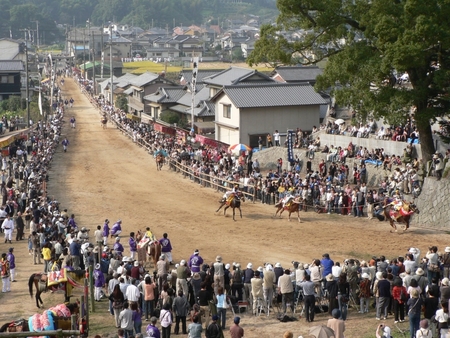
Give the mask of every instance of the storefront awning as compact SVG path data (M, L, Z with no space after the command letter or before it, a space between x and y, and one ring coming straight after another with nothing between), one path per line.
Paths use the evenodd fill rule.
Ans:
M15 140L20 139L24 137L30 132L31 128L27 128L27 129L20 130L12 134L0 138L0 148L4 148L8 146L14 142Z

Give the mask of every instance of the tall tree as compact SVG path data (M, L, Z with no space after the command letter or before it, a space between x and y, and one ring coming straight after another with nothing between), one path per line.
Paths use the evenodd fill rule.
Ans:
M334 90L338 103L353 106L361 116L383 117L389 121L408 120L411 107L415 107L414 119L418 128L423 158L429 160L434 152L431 124L438 117L447 115L450 107L448 92L450 84L450 2L446 0L291 0L278 0L277 5L280 12L276 26L266 26L261 29L261 38L255 45L255 49L248 59L250 65L268 61L290 64L294 63L313 64L324 59L328 60L324 73L319 77L316 85L317 89L334 88L339 84L339 90ZM394 71L408 74L411 86L399 86L389 81ZM294 31L299 38L293 38Z

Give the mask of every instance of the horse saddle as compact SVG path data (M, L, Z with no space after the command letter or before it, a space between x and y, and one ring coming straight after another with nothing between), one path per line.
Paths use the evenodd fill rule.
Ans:
M10 323L8 327L8 332L23 332L25 329L25 323L26 323L25 319L20 319Z
M230 205L231 202L235 196L234 194L231 194L226 201L226 204L229 205Z

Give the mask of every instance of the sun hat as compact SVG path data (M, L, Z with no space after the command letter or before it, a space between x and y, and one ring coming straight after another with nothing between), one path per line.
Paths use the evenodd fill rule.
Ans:
M364 279L369 279L370 278L369 274L365 273L363 273L361 277Z
M222 257L221 256L217 256L216 258L216 262L221 262L222 261Z
M252 269L253 267L252 263L248 263L247 268L248 269Z
M444 251L447 253L450 253L450 247L446 247Z
M424 270L422 268L418 268L416 271L416 274L420 276L422 276L424 274Z
M275 265L275 267L280 268L282 267L281 264L282 263L277 262Z
M99 263L98 262L95 266L95 270L96 268L97 270L101 268L101 267Z
M135 261L134 264L135 267L138 267L139 266L139 262L137 261Z

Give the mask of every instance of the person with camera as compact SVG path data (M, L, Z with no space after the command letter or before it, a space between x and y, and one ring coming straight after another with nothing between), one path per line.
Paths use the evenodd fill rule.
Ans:
M385 324L379 324L376 331L376 338L382 338L386 337L387 338L391 338L391 329L387 326L383 325ZM380 331L381 329L381 333Z

